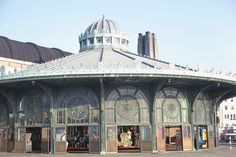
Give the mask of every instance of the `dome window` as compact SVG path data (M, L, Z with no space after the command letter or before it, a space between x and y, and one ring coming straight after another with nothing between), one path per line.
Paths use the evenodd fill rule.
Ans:
M102 44L103 42L103 37L96 37L96 39L97 43Z
M115 44L120 44L120 38L115 38Z
M82 41L82 45L87 45L87 40L86 39Z
M112 44L112 37L106 37L106 43Z
M92 45L94 44L94 38L88 38L89 44Z
M103 18L94 22L89 26L87 27L86 31L79 36L80 48L80 52L87 51L85 50L89 50L92 48L99 48L102 46L107 46L117 48L117 49L128 50L128 37L125 32L122 31L114 21L107 19Z
M122 43L121 41L122 45L124 45L126 44L126 40L124 39L122 39Z

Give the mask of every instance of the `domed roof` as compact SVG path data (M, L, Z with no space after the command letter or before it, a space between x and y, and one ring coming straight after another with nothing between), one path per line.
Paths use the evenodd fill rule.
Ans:
M121 49L125 51L128 51L128 47L129 41L126 33L122 31L114 21L107 19L104 18L104 15L103 18L95 22L94 21L91 25L90 24L83 35L82 33L79 37L80 48L80 52L85 51L89 49L94 49L94 48L107 46L112 47L117 49Z
M106 19L103 17L102 19L92 23L86 30L85 33L91 34L95 32L100 33L106 32L111 33L117 33L119 30L120 32L120 30L115 22L111 20L107 19Z

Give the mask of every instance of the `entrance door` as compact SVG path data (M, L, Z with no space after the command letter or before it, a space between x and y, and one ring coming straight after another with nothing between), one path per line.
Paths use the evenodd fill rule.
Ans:
M41 152L41 144L42 140L41 142L42 129L38 127L33 127L29 128L26 128L25 146L25 152Z
M89 137L88 126L70 126L68 127L67 128L67 140L68 144L67 151L70 152L89 152Z
M194 132L195 136L194 143L195 149L197 149L208 148L208 140L207 135L208 137L207 132L207 126L203 125L202 126L198 125L200 126L194 126Z
M167 126L165 127L166 143L166 150L169 151L178 151L183 150L182 143L182 131L181 126Z
M139 126L118 126L117 129L117 136L118 148L118 152L127 152L140 151L141 146L140 139L140 130Z

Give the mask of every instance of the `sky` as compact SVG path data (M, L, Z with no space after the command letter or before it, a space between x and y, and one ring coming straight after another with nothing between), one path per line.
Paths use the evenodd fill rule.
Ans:
M138 33L144 33L148 31L156 33L159 52L159 59L165 61L197 69L200 64L205 69L213 69L216 71L231 72L236 73L236 0L89 0L0 0L0 35L15 40L26 42L32 42L44 47L55 47L67 51L75 53L79 51L78 36L85 31L87 27L95 21L101 19L103 15L108 19L110 19L118 23L122 30L128 34L130 41L130 51L137 54L137 45Z

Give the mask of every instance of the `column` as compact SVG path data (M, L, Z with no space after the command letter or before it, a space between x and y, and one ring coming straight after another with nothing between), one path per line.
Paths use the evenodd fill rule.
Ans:
M54 125L53 116L53 110L52 112L53 108L51 105L50 110L50 125L49 123L50 127L49 125L50 129L50 154L54 154L54 127L53 123Z
M104 114L105 110L104 112L105 105L104 96L104 89L103 80L104 79L100 78L100 98L101 96L100 101L101 99L100 108L100 154L103 155L105 154L105 112Z
M150 98L151 110L151 114L152 120L151 118L152 126L152 153L157 153L157 149L156 136L156 121L155 112L154 105L155 107L154 100L154 94L152 89L150 86L151 91L150 89L151 93L150 91Z

